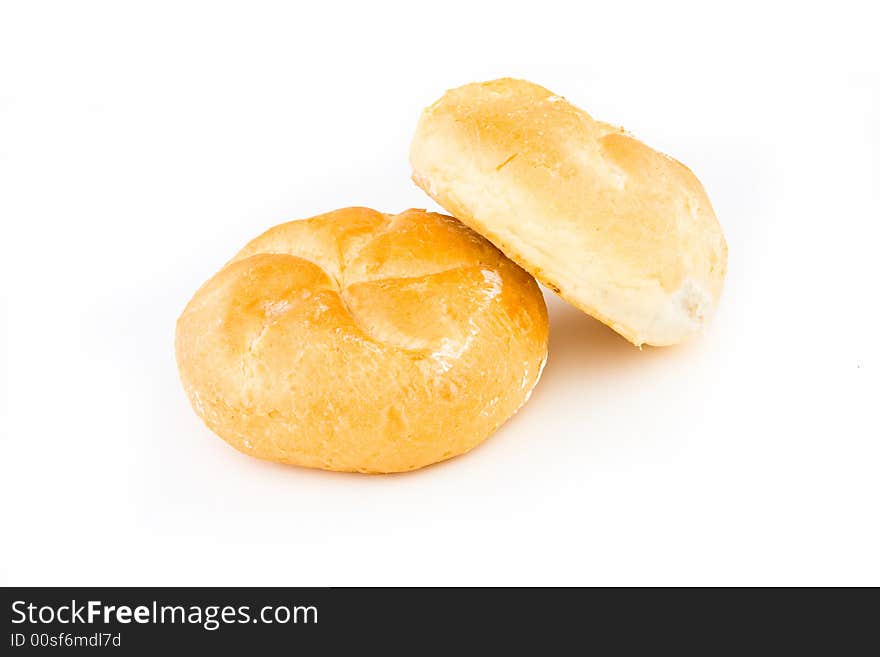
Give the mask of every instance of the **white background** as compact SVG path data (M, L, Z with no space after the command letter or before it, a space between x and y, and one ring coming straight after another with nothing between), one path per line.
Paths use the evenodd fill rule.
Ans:
M869 3L806 9L803 4L627 3L558 3L260 3L0 2L0 204L3 308L0 583L125 585L558 584L880 584L880 428L878 424L878 248L880 213L880 58ZM530 78L685 162L703 180L730 243L729 275L720 309L706 336L679 348L639 350L547 293L552 322L550 363L530 403L489 441L469 455L408 475L370 477L313 471L258 462L239 454L202 427L179 386L173 352L174 321L193 292L249 239L275 224L353 204L393 211L435 205L408 180L407 148L420 110L452 86L504 75Z

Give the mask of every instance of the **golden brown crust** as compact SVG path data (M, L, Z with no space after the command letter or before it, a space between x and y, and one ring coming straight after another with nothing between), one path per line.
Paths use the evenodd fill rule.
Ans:
M324 469L366 472L394 472L411 470L466 452L484 440L524 403L538 379L546 355L548 331L546 309L536 281L486 241L451 217L415 209L393 216L362 208L348 208L302 221L281 224L255 239L197 292L177 322L176 347L180 376L195 409L211 429L239 450L259 458Z
M673 345L699 330L708 319L719 299L726 269L726 243L708 199L697 178L682 164L647 147L620 129L598 121L545 88L522 80L503 79L453 89L424 111L409 153L415 182L447 210L498 246L503 252L573 304L617 330L635 344Z

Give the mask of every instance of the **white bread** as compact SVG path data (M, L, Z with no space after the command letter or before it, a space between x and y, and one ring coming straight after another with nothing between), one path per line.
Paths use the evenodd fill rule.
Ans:
M613 328L635 344L668 345L678 343L705 325L719 300L726 268L726 242L703 187L687 167L643 144L620 129L592 119L587 113L540 86L522 80L502 79L484 83L473 83L450 91L423 112L409 153L414 181L445 209L491 241L507 255L571 303Z
M413 209L394 216L363 208L348 208L310 219L278 225L254 240L196 293L177 322L176 351L181 379L194 407L208 427L237 449L258 458L323 469L380 473L412 470L465 452L479 444L521 407L538 381L547 354L548 324L543 297L533 278L453 217Z

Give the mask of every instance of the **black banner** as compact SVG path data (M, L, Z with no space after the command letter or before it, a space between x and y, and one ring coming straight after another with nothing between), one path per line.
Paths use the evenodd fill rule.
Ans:
M876 591L758 590L472 589L146 588L3 588L4 654L11 655L39 650L104 650L118 654L154 654L158 651L198 650L251 651L264 648L323 655L353 651L412 654L437 650L461 652L481 648L513 648L544 654L566 654L602 648L604 652L634 652L690 648L712 654L721 649L790 651L795 644L847 654L857 647L878 643L868 632L876 622L878 608Z

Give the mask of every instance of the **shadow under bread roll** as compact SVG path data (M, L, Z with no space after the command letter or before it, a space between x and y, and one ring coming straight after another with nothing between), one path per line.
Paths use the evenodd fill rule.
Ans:
M309 219L277 225L251 242L196 293L177 322L176 351L180 376L194 408L210 429L240 451L262 459L332 470L383 473L413 470L463 453L482 442L525 403L539 378L547 356L548 324L544 300L534 279L485 240L451 217L415 209L394 216L363 208L347 208Z
M470 84L449 91L422 113L409 153L414 181L449 212L471 227L569 302L608 325L635 344L673 345L702 329L719 301L726 269L727 249L724 237L702 185L686 166L652 149L619 128L594 120L584 111L539 85L522 80L502 79Z

